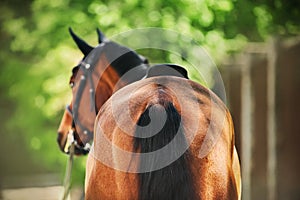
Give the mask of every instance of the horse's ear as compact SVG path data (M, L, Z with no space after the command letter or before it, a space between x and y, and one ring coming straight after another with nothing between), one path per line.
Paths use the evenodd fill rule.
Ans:
M77 45L78 47L85 56L87 56L94 48L89 45L75 34L71 28L69 28L69 31L73 39Z
M101 30L97 28L98 41L100 45L106 38L105 35L100 31Z

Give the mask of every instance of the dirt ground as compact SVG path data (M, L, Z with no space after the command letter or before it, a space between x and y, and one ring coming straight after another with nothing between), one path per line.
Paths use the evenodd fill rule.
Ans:
M0 200L30 200L34 199L43 200L60 200L62 196L63 188L62 186L52 186L50 187L32 187L28 188L10 189L6 189L2 190L2 199L0 195ZM82 196L82 189L80 188L74 188L71 190L71 194L68 199L69 200L80 200Z

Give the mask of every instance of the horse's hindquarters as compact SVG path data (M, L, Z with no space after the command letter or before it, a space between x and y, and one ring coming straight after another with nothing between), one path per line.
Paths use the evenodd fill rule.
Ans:
M85 190L85 199L88 200L108 199L119 200L126 200L128 199L133 200L137 200L137 195L138 193L137 188L136 174L132 173L127 173L116 170L105 165L97 160L94 156L89 154L87 161L86 169Z
M183 134L186 139L188 150L184 149L179 155L188 154L187 162L182 162L186 167L179 166L183 170L190 170L189 173L178 173L178 169L169 171L172 176L168 180L165 173L156 173L159 169L167 168L178 161L181 156L171 162L167 165L153 170L151 174L145 174L150 171L138 171L147 175L146 187L151 188L147 193L158 193L158 191L166 191L175 199L180 197L176 192L180 191L181 187L174 183L179 180L181 175L187 176L191 175L191 179L180 179L191 181L195 195L192 199L206 199L210 200L237 199L240 194L240 185L239 162L234 146L234 134L232 120L228 111L221 101L207 89L193 82L181 78L161 77L147 79L133 83L119 90L103 105L95 122L94 148L90 153L87 164L86 181L86 199L139 199L139 193L144 185L143 181L138 174L128 172L138 172L135 170L141 170L141 166L147 168L149 160L132 155L138 152L144 154L158 150L152 146L159 144L157 149L162 149L163 145L167 146L171 141L160 144L161 140L154 140L150 138L149 142L138 144L140 148L135 148L135 134L138 122L149 106L158 104L163 105L167 102L173 106L180 117L180 124L183 128ZM172 158L171 154L180 149L175 144L170 151L170 156L162 156L166 158ZM159 187L151 185L156 182L152 180L161 180L159 176L163 176L163 182L157 183ZM162 135L172 135L170 127ZM144 151L141 144L147 144L149 149ZM152 130L148 133L143 131L139 134L151 135ZM151 116L150 108L149 113L145 115L146 119ZM187 185L187 181L182 181L181 185ZM174 117L174 112L173 114L166 117ZM158 155L154 160L162 157ZM156 108L160 110L161 106ZM152 117L157 115L153 113Z

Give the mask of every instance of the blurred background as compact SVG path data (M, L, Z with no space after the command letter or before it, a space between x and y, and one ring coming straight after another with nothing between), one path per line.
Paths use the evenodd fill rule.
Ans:
M0 39L1 43L0 56L0 188L2 192L0 199L46 199L51 192L49 199L58 199L68 157L61 153L56 142L57 130L65 105L71 100L71 91L68 86L71 69L83 57L67 32L70 26L91 45L97 46L96 28L98 27L109 37L128 30L145 27L159 27L177 31L193 39L206 50L217 65L224 81L227 98L227 104L232 113L236 131L236 142L242 164L243 192L243 199L300 199L300 128L299 124L300 98L300 2L296 0L285 1L281 0L260 0L256 1L242 0L183 0L179 1L161 0L144 1L132 0L121 1L69 0L1 0L0 5ZM76 157L72 179L72 188L82 188L84 180L85 157ZM140 52L149 58L150 62L174 62L173 56L158 52L154 54L145 50ZM207 85L215 91L219 91L214 81Z

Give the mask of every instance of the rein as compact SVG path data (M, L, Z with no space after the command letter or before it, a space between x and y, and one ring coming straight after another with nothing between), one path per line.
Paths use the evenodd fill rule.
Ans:
M71 186L71 177L73 164L75 152L75 148L76 148L85 153L88 153L90 149L90 144L88 143L86 143L84 147L83 147L79 145L78 144L74 137L75 123L73 119L72 127L69 131L68 133L67 140L64 151L67 153L69 153L69 160L68 158L65 174L63 188L63 195L61 200L66 200L68 197L70 192ZM67 105L66 108L67 113L73 117L73 113L71 107L70 109L70 105Z
M71 178L73 163L75 151L75 142L76 142L74 138L74 131L72 130L70 130L68 134L67 144L68 143L70 143L69 154L69 158L67 163L65 176L64 181L64 190L62 200L66 200L70 192L71 184Z

